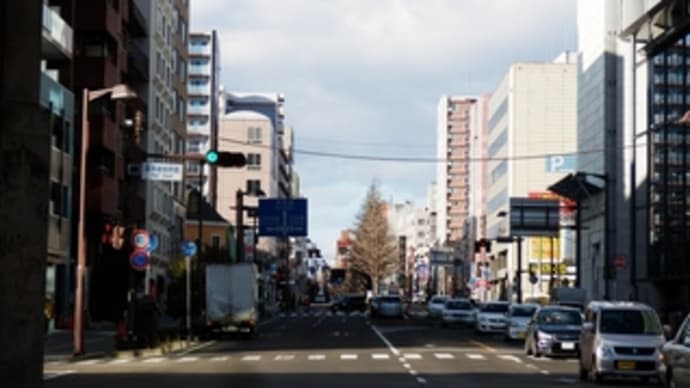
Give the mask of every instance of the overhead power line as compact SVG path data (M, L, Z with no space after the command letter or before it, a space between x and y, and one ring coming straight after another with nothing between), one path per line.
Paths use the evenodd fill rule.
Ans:
M351 160L390 162L413 163L446 163L454 161L481 162L479 161L517 161L543 159L551 157L583 155L601 153L606 150L602 148L570 152L546 153L526 155L517 155L509 157L466 158L462 159L453 159L429 157L405 157L356 154L320 151L301 149L294 148L293 152L297 154L320 157ZM224 137L219 137L218 140L251 147L269 149L277 151L280 147L261 144L250 144L243 140L235 139ZM634 147L633 145L622 146L622 149L630 149ZM642 147L646 144L637 144L637 147Z

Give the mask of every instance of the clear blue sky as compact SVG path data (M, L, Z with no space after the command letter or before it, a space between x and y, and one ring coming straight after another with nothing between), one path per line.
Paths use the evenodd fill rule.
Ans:
M286 97L286 123L294 127L296 136L296 168L301 177L303 195L310 200L310 235L328 258L333 254L340 229L352 227L368 186L374 179L380 182L384 197L398 202L411 200L424 207L427 184L435 179L434 164L419 164L341 160L300 154L298 150L309 150L378 156L433 157L435 152L436 105L443 94L478 94L492 91L514 61L551 60L564 50L576 50L576 0L191 0L191 31L218 30L221 39L222 83L228 91L282 92Z

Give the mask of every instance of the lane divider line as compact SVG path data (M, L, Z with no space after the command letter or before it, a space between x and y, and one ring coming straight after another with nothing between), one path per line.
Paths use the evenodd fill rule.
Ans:
M375 325L370 325L371 328L384 343L388 348L395 356L399 356L400 352L394 346L378 329Z
M496 349L490 346L479 341L474 340L470 340L469 342L474 345L481 348L486 351L493 353L497 352L496 351Z

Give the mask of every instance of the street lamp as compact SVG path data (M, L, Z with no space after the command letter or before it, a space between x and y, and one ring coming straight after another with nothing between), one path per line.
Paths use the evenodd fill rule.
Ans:
M244 210L247 210L243 204L244 196L247 195L251 195L257 197L262 197L267 196L265 192L259 188L253 187L251 191L244 192L240 189L237 190L236 195L236 203L235 207L236 211L236 219L237 237L235 242L236 244L236 250L237 262L244 262L244 225L243 227L244 219Z
M79 215L77 235L78 239L77 266L74 314L73 330L74 350L74 355L80 355L84 353L84 347L83 334L84 326L83 322L84 304L84 275L86 263L86 246L85 225L86 201L85 197L86 175L86 162L90 131L88 116L88 103L109 94L111 100L126 99L136 98L137 94L126 85L122 84L118 84L113 87L95 90L83 89L82 104L82 123L81 150L79 201Z

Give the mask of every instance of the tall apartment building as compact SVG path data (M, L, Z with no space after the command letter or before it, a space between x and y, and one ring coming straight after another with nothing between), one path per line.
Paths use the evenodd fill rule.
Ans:
M147 130L145 134L145 144L147 152L158 154L183 154L185 149L186 130L188 41L189 3L184 0L134 0L141 6L148 23L149 38L146 50L150 55L151 76L146 91L148 110ZM158 248L151 252L151 264L147 273L146 290L151 282L165 283L165 265L175 256L184 232L185 204L185 182L145 181L146 214L145 227L149 233L155 234L159 242ZM165 161L150 157L147 162Z
M63 321L65 316L70 314L69 307L70 292L73 276L73 253L70 246L70 224L75 213L71 203L73 192L73 167L75 163L74 152L74 103L73 44L74 0L64 0L43 4L40 88L40 105L50 112L50 127L52 135L50 164L50 195L48 225L48 237L46 275L46 299L53 302L55 309L55 319L50 324Z
M187 126L187 153L203 153L218 147L218 121L219 117L218 102L220 79L220 46L216 30L209 32L194 32L190 34L189 43L189 74L187 90L189 96L187 112L188 117ZM188 184L198 188L201 179L201 192L211 205L216 206L216 191L217 169L204 164L202 172L198 163L189 162L186 167L186 176Z
M513 64L489 100L488 142L489 146L487 221L487 237L491 239L508 235L509 201L510 197L526 197L531 194L544 192L550 184L560 179L575 168L576 163L574 155L577 145L577 57L572 53L565 53L552 62L521 62ZM491 280L496 284L492 289L493 297L510 298L517 268L516 244L493 244L492 253L495 257L491 264ZM532 295L526 274L528 262L542 259L531 257L532 251L523 242L522 281L523 295ZM557 156L564 162L556 166L552 161L552 156Z
M289 198L291 194L292 130L285 126L283 108L284 98L281 94L223 93L222 106L224 113L219 122L219 150L245 153L247 160L246 168L236 169L232 168L218 169L218 185L217 208L219 213L233 222L236 218L235 202L237 189L247 193L254 193L260 190L269 198ZM288 259L287 242L271 238L262 238L258 247L272 256ZM257 206L258 198L247 194L244 198L244 206ZM249 214L245 212L246 229L251 231Z
M469 143L470 152L469 185L471 189L469 195L469 214L465 221L465 233L462 244L469 260L469 269L468 280L476 297L483 297L488 287L488 271L483 270L488 266L488 246L475 244L487 238L486 218L486 212L488 192L488 162L491 153L496 153L496 148L489 150L488 141L488 111L489 95L484 95L477 98L477 102L471 106L470 138Z
M443 96L438 104L437 119L437 156L442 159L448 159L447 164L438 164L436 177L437 187L437 235L441 245L456 246L461 241L464 235L464 223L468 213L469 180L468 182L470 164L468 158L469 154L471 110L472 106L476 101L476 97L450 96Z
M90 142L88 146L88 159L78 163L86 163L86 212L85 223L88 272L87 292L88 296L88 316L93 320L119 320L126 307L130 268L128 263L129 247L128 242L123 246L113 245L104 235L114 229L138 227L143 219L143 203L137 194L140 182L128 178L126 165L133 161L127 159L132 151L140 148L141 144L136 144L131 128L124 126L125 119L132 119L137 111L144 111L147 103L142 95L130 100L112 100L106 95L89 103L89 119ZM139 7L132 1L113 0L105 1L75 0L74 5L75 19L73 26L75 35L74 66L74 90L96 90L123 84L136 88L141 79L140 72L148 70L135 66L135 52L129 53L130 41L146 35L148 27ZM77 252L77 220L73 220L72 251ZM81 124L75 134L75 149L81 149ZM73 193L78 193L78 168L73 173ZM79 195L73 195L72 208L78 209ZM142 58L136 57L140 64Z

